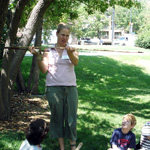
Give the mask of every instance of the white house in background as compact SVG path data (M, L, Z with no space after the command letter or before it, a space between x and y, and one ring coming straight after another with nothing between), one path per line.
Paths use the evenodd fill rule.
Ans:
M112 17L110 16L108 16L109 21L109 25L107 26L103 29L102 29L101 33L102 32L101 40L100 40L97 38L92 39L88 40L91 42L88 42L89 45L97 44L100 45L100 44L105 45L110 45L112 44ZM122 37L125 33L123 29L118 29L116 25L115 24L114 31L114 37L113 35L114 39L113 40L118 39L121 35ZM87 44L87 43L85 43L82 39L84 38L81 38L79 42L81 43L78 43L82 45Z
M112 17L110 16L108 16L109 21L109 25L102 30L103 33L101 39L103 43L103 45L111 45L112 43ZM119 38L121 36L125 34L124 30L122 29L118 29L116 25L115 24L114 31L114 37L113 35L114 39L114 40Z

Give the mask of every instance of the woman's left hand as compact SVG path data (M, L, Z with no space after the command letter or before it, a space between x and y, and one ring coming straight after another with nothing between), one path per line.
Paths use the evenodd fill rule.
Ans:
M72 63L76 66L78 63L78 51L73 47L66 46L65 48L67 51L67 53Z
M66 46L65 49L69 52L74 52L76 49L73 47Z

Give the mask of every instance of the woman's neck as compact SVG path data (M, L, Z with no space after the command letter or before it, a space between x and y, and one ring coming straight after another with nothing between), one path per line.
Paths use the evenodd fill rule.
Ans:
M55 46L55 48L62 47L60 44L56 43Z
M64 47L67 45L64 46L57 43L55 44L55 48Z

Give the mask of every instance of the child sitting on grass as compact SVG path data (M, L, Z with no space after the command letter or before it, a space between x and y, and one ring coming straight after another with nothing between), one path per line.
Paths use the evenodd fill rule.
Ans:
M31 122L27 130L26 135L26 139L22 144L19 150L42 150L42 149L41 145L40 145L46 136L48 132L49 129L47 125L46 121L45 121L42 119L38 119L36 120Z
M115 129L112 135L110 143L111 144L111 148L107 149L110 150L133 150L137 147L136 146L135 134L130 130L133 129L136 124L136 120L135 116L131 114L128 114L123 117L122 126L121 128Z
M150 150L150 121L148 122L146 122L142 129L141 137L140 141L139 145L138 143L136 148L142 150Z

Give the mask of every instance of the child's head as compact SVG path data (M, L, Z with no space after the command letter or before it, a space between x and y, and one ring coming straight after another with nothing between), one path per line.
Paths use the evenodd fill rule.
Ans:
M46 121L45 121L42 119L38 119L36 120L31 122L28 128L26 133L26 137L28 141L30 144L31 145L39 145L43 140L46 136L48 132L49 129L48 128Z
M132 129L132 127L133 129L136 124L136 119L134 115L130 114L126 114L123 118L122 127L125 127L123 126L128 125L128 127ZM128 124L125 124L126 121Z
M150 140L150 122L146 122L142 129L142 135L147 137L148 140Z
M136 119L134 115L130 114L127 114L122 118L125 119L131 122L131 125L134 125L135 127L136 123Z

